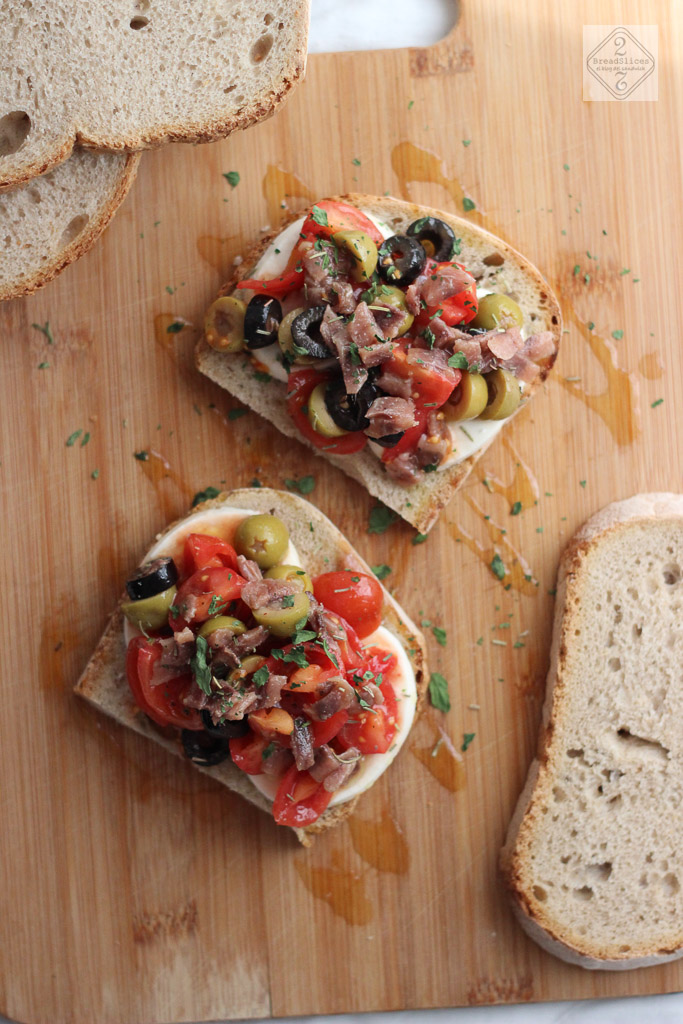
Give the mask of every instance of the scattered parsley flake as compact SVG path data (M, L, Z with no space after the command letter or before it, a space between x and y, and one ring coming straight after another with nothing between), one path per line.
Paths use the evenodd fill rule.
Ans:
M328 216L325 210L316 205L313 205L311 213L312 219L318 224L325 227L329 226Z
M586 480L582 480L580 481L579 482L581 487L585 488L587 483L587 481Z
M618 329L620 330L616 330L612 331L611 335L614 340L620 340L623 338L624 332L622 329Z
M285 484L288 489L293 490L297 490L303 495L309 494L314 490L316 481L314 476L308 475L297 479L285 479Z
M207 660L208 643L205 637L197 636L195 653L191 660L190 665L192 671L196 682L199 687L207 696L211 694L211 681L212 675Z
M501 557L497 552L490 563L490 568L496 578L502 580L506 574L505 566Z
M397 514L382 503L378 502L371 508L367 530L368 534L380 534L385 532L398 518Z
M432 632L438 644L444 648L447 644L447 631L443 628L436 626L432 626Z
M565 171L569 171L570 169L570 167L566 162L563 166L563 167Z
M411 99L408 104L408 110L410 110L413 108L415 100Z
M473 200L468 197L464 197L462 203L463 209L466 213L476 209L476 205Z
M43 361L38 365L38 369L41 370L49 367L50 364L46 361Z
M470 139L464 139L463 138L462 143L464 147L468 147L471 143L472 140Z
M74 446L76 442L83 432L82 427L72 433L66 440L66 446L70 447Z
M141 450L133 453L136 460L141 461L149 461L149 453L145 450Z
M269 373L257 370L253 372L252 376L258 381L264 383L268 383L273 379Z
M228 411L228 420L232 422L242 417L247 414L248 410L243 408L233 408Z
M430 677L429 684L429 695L432 705L439 710L446 712L450 711L451 705L448 690L448 683L444 676L437 672L433 672Z
M463 733L463 742L460 749L464 752L466 751L474 739L476 734L474 733Z
M91 474L91 478L94 480L97 480L99 476L99 469L94 469Z
M421 533L417 533L412 539L411 543L415 546L424 543L428 539L428 535Z
M355 157L352 161L352 164L356 166L361 166L361 162L359 158Z
M235 171L224 172L222 176L227 180L227 181L233 190L239 183L240 181L240 176L239 172Z
M259 688L263 687L267 682L269 677L269 671L266 665L262 665L257 671L253 673L252 678L254 685Z
M219 495L220 492L216 487L210 486L205 489L196 493L193 498L192 503L192 507L193 507L207 500L214 499Z
M185 325L182 321L176 320L167 326L166 331L167 333L172 334L178 333L183 330Z
M371 566L371 569L374 575L381 581L385 579L391 574L392 570L390 566L384 563L377 565Z
M515 501L511 508L510 513L513 516L520 514L522 510L522 502L518 500L519 501Z
M580 265L576 264L573 269L573 275L576 276L580 273Z
M44 334L49 344L54 345L54 339L50 325L49 321L46 321L44 325L41 325L37 323L32 323L31 327L37 330L41 333Z
M457 352L448 358L448 366L464 370L468 370L468 361L463 352Z
M664 398L659 398L651 403L651 408L655 408L660 405L664 402Z

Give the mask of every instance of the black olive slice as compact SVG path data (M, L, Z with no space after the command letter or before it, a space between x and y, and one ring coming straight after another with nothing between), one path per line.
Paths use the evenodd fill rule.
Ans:
M379 438L372 438L371 442L386 448L391 448L398 444L405 434L405 431L401 431L396 433Z
M293 320L291 326L292 337L296 346L312 357L320 359L328 358L331 354L321 335L320 328L326 309L325 304L306 309Z
M279 325L282 319L282 310L280 302L275 298L265 295L255 295L248 304L245 314L244 325L244 334L246 347L251 350L267 347L277 341Z
M228 740L210 734L204 731L183 729L181 733L182 744L185 754L193 763L205 767L216 765L229 758L230 754Z
M161 557L148 562L139 567L126 582L126 590L131 600L140 600L154 596L166 590L178 582L178 570L172 558L166 557Z
M407 235L415 239L422 244L429 257L439 262L450 261L453 255L457 237L451 227L443 221L434 217L423 217L413 222L407 229Z
M207 709L201 710L201 716L205 731L212 736L225 739L236 738L245 735L249 732L250 728L247 718L232 720L225 719L217 725L214 724L210 713Z
M365 429L369 424L366 414L370 406L378 394L377 388L368 380L355 395L347 395L343 378L337 377L330 381L325 391L325 403L328 411L335 424L344 430L352 432Z
M394 235L383 242L378 251L378 257L377 271L382 279L389 284L403 287L412 283L418 276L424 267L427 257L425 250L419 241L406 235Z

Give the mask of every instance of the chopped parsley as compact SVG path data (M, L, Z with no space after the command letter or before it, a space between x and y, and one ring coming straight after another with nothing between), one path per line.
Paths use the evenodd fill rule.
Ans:
M472 140L470 139L464 139L463 138L462 143L464 147L468 147L471 143Z
M367 530L368 534L382 534L396 521L398 517L396 513L380 502L376 502L370 512Z
M83 432L82 427L72 433L66 440L66 446L70 447L74 446L76 442Z
M318 224L325 227L329 226L328 217L326 211L322 209L317 205L313 205L311 213L312 219Z
M301 668L305 668L309 667L309 663L306 658L303 648L295 645L290 651L286 652L281 649L273 650L271 653L273 657L284 662L290 662L295 664Z
M611 331L611 335L614 340L621 340L625 332L621 329L617 330Z
M208 615L211 616L215 615L227 606L228 602L220 598L217 594L213 594L208 609Z
M196 650L194 655L191 660L190 665L196 682L200 689L207 695L211 695L211 671L208 664L207 659L208 644L206 638L197 635L196 642Z
M265 664L253 673L252 679L256 687L259 688L263 687L267 683L270 672Z
M227 181L233 190L239 183L240 181L240 176L239 172L235 171L230 171L222 174Z
M434 637L441 647L445 647L447 644L447 631L443 628L436 626L432 626L432 632Z
M352 164L356 166L361 166L361 162L359 158L355 157L352 161Z
M497 579L502 580L506 574L505 566L501 557L497 552L490 563L490 568L492 572Z
M179 333L184 328L185 324L181 321L176 320L167 326L166 331L167 333L172 334Z
M464 370L468 369L468 361L463 352L457 352L448 359L448 366Z
M286 487L290 490L296 490L303 495L311 494L315 487L315 477L311 475L308 475L297 479L289 478L284 480Z
M99 469L94 469L91 474L91 478L94 480L97 480L99 476Z
M411 544L415 546L424 543L428 538L428 534L418 533L412 538Z
M49 368L50 363L46 361L42 361L38 366L38 369L41 370L47 368Z
M448 690L448 683L444 676L437 672L433 672L430 677L429 684L429 695L432 705L439 710L446 712L450 711L451 705Z
M193 498L192 503L192 507L193 507L207 500L214 499L219 495L220 492L216 487L210 486L205 489L196 493Z
M282 598L281 607L284 608L290 608L294 607L294 595L286 595Z
M469 212L476 209L476 205L473 200L468 197L464 197L462 203L464 212Z
M248 410L243 408L233 408L228 411L228 420L232 422L242 417L247 414Z
M651 408L655 408L663 403L664 399L663 398L659 398L651 403Z
M390 566L386 564L380 564L378 565L371 566L371 570L378 580L384 580L391 574L392 570Z
M49 321L46 321L44 325L41 325L37 323L32 323L32 327L40 332L40 333L44 334L49 344L54 345L54 338L52 334Z
M266 372L255 370L252 375L254 379L260 382L265 383L269 383L272 379L271 375Z
M464 752L466 751L474 739L476 734L474 733L463 733L463 742L460 749Z
M515 501L511 508L510 513L513 516L520 514L522 510L522 502L518 500L519 501Z
M141 461L148 461L149 457L149 453L145 450L141 450L133 453L136 460Z

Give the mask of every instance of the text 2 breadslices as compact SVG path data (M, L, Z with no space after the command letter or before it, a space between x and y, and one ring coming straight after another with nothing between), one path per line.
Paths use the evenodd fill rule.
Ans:
M404 743L427 688L423 636L334 525L307 501L292 494L261 488L232 491L201 505L158 537L139 568L130 572L123 597L75 690L112 717L179 754L271 815L278 824L291 826L305 845L313 835L346 818L358 799L386 770Z

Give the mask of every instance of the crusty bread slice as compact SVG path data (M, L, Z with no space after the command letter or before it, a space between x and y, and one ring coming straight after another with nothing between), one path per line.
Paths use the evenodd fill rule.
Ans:
M310 0L213 0L212 4L171 0L109 0L105 3L84 3L79 0L36 0L6 5L0 25L0 190L34 178L68 157L76 142L99 149L136 150L169 141L210 142L271 115L305 70Z
M225 493L194 508L193 512L225 505L263 512L274 512L287 524L293 542L310 576L337 568L355 568L370 575L371 570L336 526L314 506L296 495L267 488L245 488ZM112 616L98 645L75 688L75 692L121 723L152 739L179 756L184 756L178 740L165 735L135 706L125 675L125 652L122 614L118 609ZM404 648L415 672L418 696L418 713L424 700L428 681L424 640L419 630L384 587L383 624L397 637ZM216 767L198 768L269 814L272 806L244 774L227 760ZM315 824L304 829L294 829L301 843L308 847L313 836L345 820L353 812L357 798L325 811ZM158 536L157 541L176 526L176 521Z
M31 293L46 284L70 264L87 252L106 227L132 185L140 158L138 154L101 153L77 149L68 160L51 171L27 184L0 194L0 301Z
M201 338L196 350L196 364L202 372L271 422L283 433L307 445L365 486L369 492L422 532L428 531L490 443L462 462L445 470L425 475L420 483L406 488L389 477L379 459L366 449L358 455L336 456L316 450L303 438L288 414L285 401L286 385L272 378L268 384L254 376L253 367L248 359L215 351ZM552 331L558 348L561 335L561 314L558 302L537 269L517 251L497 237L466 220L453 215L393 198L351 194L336 198L362 208L401 234L419 216L437 216L450 224L461 242L460 260L477 279L478 285L507 293L519 303L525 315L525 327L529 332ZM276 235L272 233L263 238L248 253L231 281L221 290L221 295L230 293L250 274L259 258ZM552 362L543 371L538 381L525 391L530 398L549 372Z
M683 494L643 494L607 506L584 525L567 547L560 565L550 670L538 751L516 809L501 856L502 872L520 923L537 943L566 961L593 969L626 969L661 963L683 955L683 860L680 853L683 824L683 678L680 659L683 642Z

